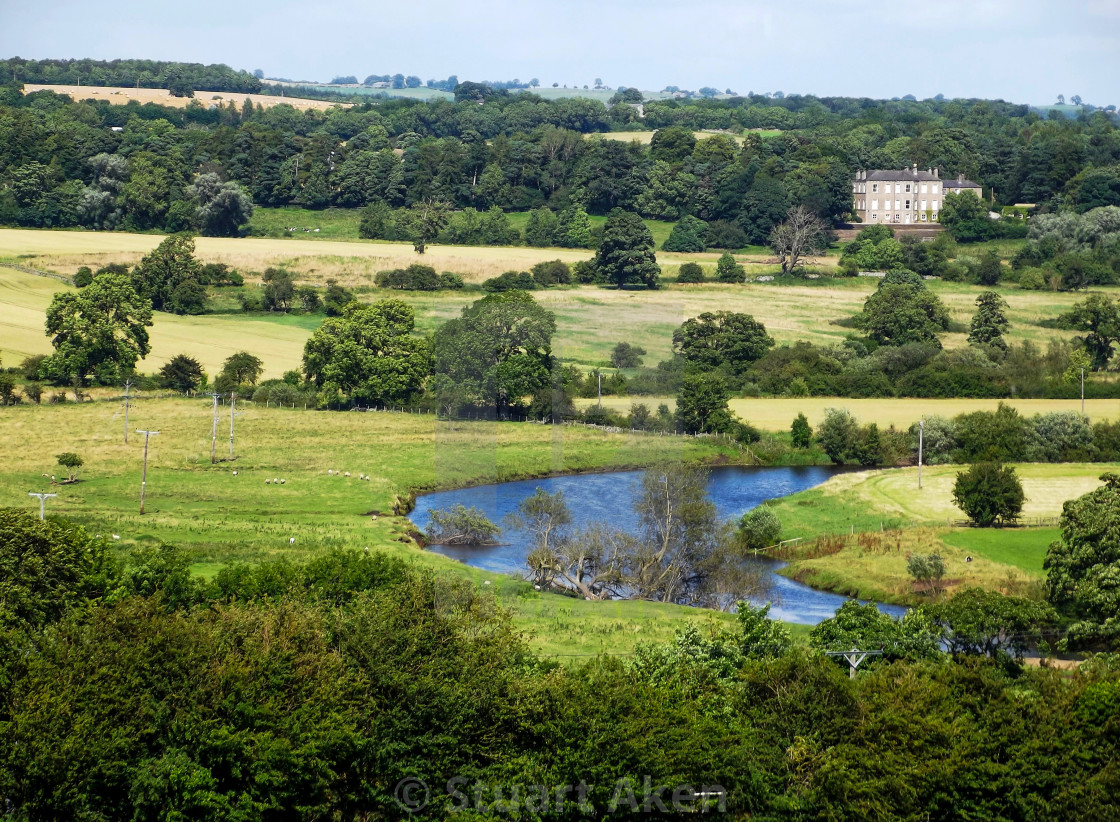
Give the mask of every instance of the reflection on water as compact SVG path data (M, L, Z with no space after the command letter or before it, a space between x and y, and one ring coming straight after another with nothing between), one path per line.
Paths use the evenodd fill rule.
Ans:
M642 472L630 471L553 477L488 485L420 496L410 518L421 529L427 528L430 511L459 504L480 509L489 519L503 526L502 545L481 547L434 546L430 549L476 567L500 573L521 575L529 548L529 536L523 532L505 528L505 517L515 511L520 502L540 487L551 493L562 489L577 529L599 520L626 530L637 530L637 519L633 507ZM737 518L765 500L788 495L822 484L838 470L828 467L753 468L745 467L719 467L711 470L709 493L721 518ZM780 602L771 608L771 616L791 623L815 624L832 615L847 598L815 589L773 573L782 563L760 560L771 567L772 583ZM893 615L901 615L906 609L880 604L880 609Z

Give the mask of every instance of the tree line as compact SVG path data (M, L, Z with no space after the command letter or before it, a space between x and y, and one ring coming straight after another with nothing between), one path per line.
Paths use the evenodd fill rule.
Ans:
M21 96L11 85L0 96L0 221L24 225L177 230L190 185L200 173L216 173L221 183L237 183L256 205L408 207L434 199L453 209L524 211L546 208L559 215L576 206L591 214L605 214L617 207L656 219L700 218L712 226L713 245L727 247L766 243L772 230L797 205L832 223L849 215L853 170L866 167L938 166L946 177L961 173L982 183L999 203L1032 202L1049 211L1068 206L1079 211L1120 203L1117 173L1120 145L1114 121L1101 111L1077 120L1042 120L1024 108L983 101L878 101L831 98L756 97L647 103L644 120L631 107L574 99L546 101L527 93L454 102L376 101L342 110L298 112L287 105L264 109L227 99L175 109L151 105L112 106L105 102L71 102L48 91ZM585 137L591 133L640 127L658 129L651 144ZM99 171L101 154L118 164L109 174ZM696 137L699 128L739 132ZM780 127L778 134L741 130Z

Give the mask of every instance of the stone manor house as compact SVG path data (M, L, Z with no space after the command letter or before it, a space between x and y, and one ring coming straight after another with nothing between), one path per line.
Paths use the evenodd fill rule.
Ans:
M982 196L981 186L960 176L955 179L942 179L937 168L920 170L915 165L899 170L867 170L857 172L853 185L854 210L862 224L884 223L889 224L909 224L936 223L945 194L971 191L977 198Z

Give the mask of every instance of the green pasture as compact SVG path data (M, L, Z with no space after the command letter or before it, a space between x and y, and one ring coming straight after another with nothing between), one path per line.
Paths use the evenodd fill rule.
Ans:
M59 494L48 502L48 511L74 519L109 540L123 554L140 545L176 544L194 552L197 572L212 576L224 563L286 557L299 561L331 547L387 551L423 568L464 575L499 596L526 629L534 632L534 645L549 653L628 652L636 642L666 639L683 621L724 617L685 608L644 603L590 603L539 593L520 580L480 571L416 547L408 520L392 513L394 501L413 492L569 472L638 467L665 460L728 459L739 455L712 440L609 433L579 426L478 422L448 424L428 414L318 412L238 404L235 460L228 462L228 408L221 408L217 466L210 463L211 405L209 399L140 399L131 408L129 428L161 431L150 442L146 514L138 514L143 439L133 432L125 445L123 407L119 401L0 408L0 505L33 509L28 492L46 490ZM75 485L51 481L62 476L54 457L65 450L79 453L85 461Z

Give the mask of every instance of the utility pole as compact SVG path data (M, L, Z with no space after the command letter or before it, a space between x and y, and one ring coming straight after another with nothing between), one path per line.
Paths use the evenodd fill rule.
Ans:
M219 393L212 393L213 403L212 430L212 438L211 461L212 465L216 463L216 435L218 416L218 402L222 395Z
M602 407L601 396L602 398L601 389L601 373L597 373L598 383L598 407L601 412Z
M229 449L229 458L231 462L234 458L234 429L235 407L235 392L231 391L230 398L230 426Z
M854 679L859 666L869 656L882 656L883 650L877 650L861 651L853 647L851 651L826 652L824 655L845 657L849 664L849 674L850 678Z
M129 427L128 420L130 404L130 392L131 384L130 380L126 380L125 389L126 392L125 397L124 424L124 441L126 445L128 442L128 435Z
M918 488L922 489L922 473L923 457L924 435L924 420L919 420L919 443L918 466Z
M140 514L144 514L146 489L146 476L149 440L150 436L159 435L160 431L156 430L142 430L138 429L137 432L145 435L143 462L141 491L140 506Z
M1081 411L1082 417L1084 417L1085 411L1084 375L1085 371L1084 367L1080 367L1080 372L1081 398Z
M40 504L40 519L42 522L45 518L45 499L50 498L57 497L57 493L44 493L28 492L30 496L39 498Z

